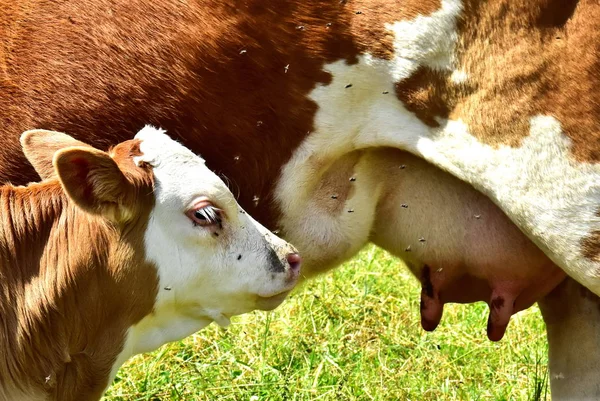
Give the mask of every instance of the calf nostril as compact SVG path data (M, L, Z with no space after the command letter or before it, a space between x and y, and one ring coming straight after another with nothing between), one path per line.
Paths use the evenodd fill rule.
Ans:
M296 270L300 268L301 262L302 260L299 254L295 253L291 253L286 256L286 258L292 270Z

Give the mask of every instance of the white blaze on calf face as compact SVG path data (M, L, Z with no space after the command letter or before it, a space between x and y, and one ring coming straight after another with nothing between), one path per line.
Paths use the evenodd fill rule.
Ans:
M140 149L143 155L135 159L136 163L149 163L154 175L156 204L150 217L145 238L147 258L158 266L160 286L153 314L145 318L130 331L126 353L133 354L153 349L162 344L189 335L212 321L226 326L231 316L257 309L271 309L278 305L295 284L298 276L298 264L288 256L296 252L290 245L269 232L242 210L224 183L207 167L202 159L161 132L147 126L135 136L141 140ZM290 267L289 259L294 266Z

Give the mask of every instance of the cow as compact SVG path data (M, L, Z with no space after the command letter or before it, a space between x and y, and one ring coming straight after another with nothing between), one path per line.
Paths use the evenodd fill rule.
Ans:
M0 187L0 347L0 401L88 401L99 400L122 363L133 355L154 349L167 342L180 339L213 322L226 326L231 316L257 309L270 310L280 304L298 280L301 259L293 247L272 234L245 213L222 181L207 168L203 160L159 130L146 126L133 139L118 144L107 153L60 133L42 130L28 131L22 137L24 153L45 180L25 186L4 185Z
M34 127L66 131L100 148L119 141L148 122L166 128L186 146L203 155L209 167L227 179L241 205L262 223L296 245L304 257L303 272L308 277L334 268L374 238L376 226L387 230L386 250L400 256L408 245L391 240L396 233L384 226L392 220L378 209L381 194L377 164L368 162L373 150L384 148L405 150L469 184L489 198L527 237L575 282L554 288L552 299L575 299L572 309L557 311L549 300L543 316L548 321L575 322L569 316L583 316L600 291L600 165L598 117L600 113L599 75L600 7L597 0L297 0L265 1L166 0L161 2L92 0L52 3L39 0L2 0L0 63L0 179L22 184L36 177L19 152L17 133ZM584 358L567 358L569 347L553 340L571 335L589 343L599 335L594 324L578 331L575 323L549 325L552 391L567 398L600 397L596 384L598 353L591 344ZM473 279L455 285L473 286ZM588 372L584 379L574 379L580 372Z

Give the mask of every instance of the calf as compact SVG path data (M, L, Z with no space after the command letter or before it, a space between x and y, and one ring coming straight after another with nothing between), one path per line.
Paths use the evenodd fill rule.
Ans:
M0 400L86 401L99 399L122 363L132 355L154 349L163 344L189 335L214 321L226 326L231 316L257 309L271 309L279 305L296 283L299 273L300 258L290 245L270 233L242 210L222 181L206 167L202 159L158 130L146 126L134 139L121 143L106 153L59 133L38 130L25 133L21 140L26 156L45 181L22 187L7 185L0 188L0 348Z

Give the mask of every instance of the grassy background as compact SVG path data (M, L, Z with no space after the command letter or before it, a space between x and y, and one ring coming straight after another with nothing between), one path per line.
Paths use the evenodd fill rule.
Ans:
M419 327L419 284L397 259L374 247L368 247L359 255L334 272L311 282L293 293L289 300L272 313L257 312L236 318L228 330L212 326L183 341L165 346L153 353L135 357L121 369L104 401L164 400L433 400L549 400L547 385L547 349L543 322L536 307L514 316L505 337L500 343L492 343L486 338L487 305L446 305L443 321L434 333L426 333Z

